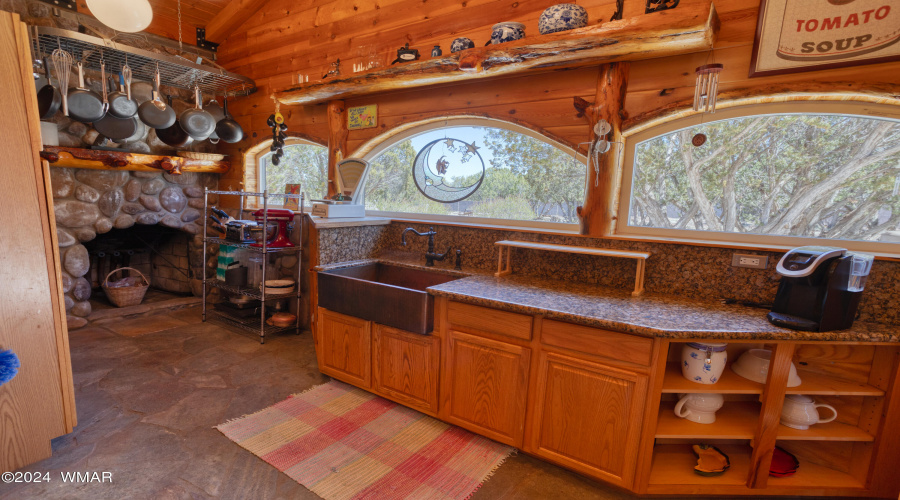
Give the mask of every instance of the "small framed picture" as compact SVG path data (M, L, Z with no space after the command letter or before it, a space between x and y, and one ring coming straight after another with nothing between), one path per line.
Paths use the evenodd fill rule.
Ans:
M364 106L348 108L347 112L348 126L348 130L354 130L372 128L377 127L377 105L374 104Z
M900 60L900 6L883 0L761 0L756 36L751 60L750 77L774 75L835 68Z
M283 208L289 210L299 210L299 198L285 198ZM286 184L285 190L285 194L294 195L300 195L301 184Z

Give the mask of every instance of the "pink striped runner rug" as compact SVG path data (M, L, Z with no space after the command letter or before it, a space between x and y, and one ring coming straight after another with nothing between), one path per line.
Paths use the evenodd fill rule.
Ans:
M331 381L257 412L216 426L224 435L326 500L365 499L465 499L471 496L515 449L487 439L341 382Z

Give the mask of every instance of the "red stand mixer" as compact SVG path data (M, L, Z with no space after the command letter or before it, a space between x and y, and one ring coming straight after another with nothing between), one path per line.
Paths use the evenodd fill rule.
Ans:
M280 209L261 209L252 213L260 227L267 220L270 224L275 223L277 227L273 235L268 235L269 231L266 231L268 238L266 244L267 248L282 248L295 246L290 240L290 233L293 228L294 212L290 210ZM258 242L250 245L254 247L263 247L262 243Z

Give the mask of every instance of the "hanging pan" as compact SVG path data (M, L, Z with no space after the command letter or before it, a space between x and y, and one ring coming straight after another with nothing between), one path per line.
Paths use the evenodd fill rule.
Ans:
M117 142L131 137L136 133L138 126L136 117L120 118L109 112L101 119L94 122L93 125L99 134L112 140Z
M152 99L141 104L138 109L138 114L141 120L149 126L158 129L166 128L172 125L176 119L176 115L172 107L163 103L159 96L160 75L158 69L154 78Z
M69 89L67 100L69 116L78 121L87 123L99 120L106 114L106 109L99 95L92 91L85 88L83 70L83 64L79 61L76 65L79 79L77 88Z
M177 120L169 127L156 130L157 138L164 143L175 148L181 148L191 142L191 137L182 128L178 120ZM167 96L169 104L171 108L171 96Z
M120 119L130 118L136 115L138 108L136 101L129 99L125 91L124 77L120 73L119 77L120 81L120 88L117 90L114 84L111 84L112 92L108 97L109 103L108 113ZM110 79L114 78L110 75Z
M208 112L202 109L202 100L199 86L195 86L194 90L195 98L195 107L184 110L179 117L178 121L183 129L190 135L192 139L199 141L205 140L216 130L216 123L212 115Z
M244 133L239 123L232 118L228 111L227 104L227 95L224 99L224 110L225 118L216 124L216 133L222 141L229 143L235 143L240 141L243 139Z
M45 56L42 60L47 82L37 93L39 115L41 119L46 119L50 118L56 114L60 108L62 101L62 96L58 89L52 85L50 72L47 60Z

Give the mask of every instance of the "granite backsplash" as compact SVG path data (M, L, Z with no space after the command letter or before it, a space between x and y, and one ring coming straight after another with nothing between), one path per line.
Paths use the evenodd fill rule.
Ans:
M732 267L731 262L736 249L664 243L600 239L575 236L444 225L436 225L435 250L442 253L452 246L453 252L435 266L453 268L456 249L462 249L463 270L497 271L498 251L495 242L505 239L651 252L651 257L647 261L645 288L650 291L700 300L732 299L741 302L768 304L774 299L779 279L774 267L784 252L751 252L770 256L766 270ZM600 285L628 290L634 287L636 262L629 259L518 249L513 249L512 264L514 274ZM432 225L393 222L387 225L319 229L319 263L324 264L394 255L400 252L418 255L423 263L428 238L408 234L406 247L401 246L401 232L410 226L423 233ZM875 261L859 309L859 320L900 326L900 262Z

